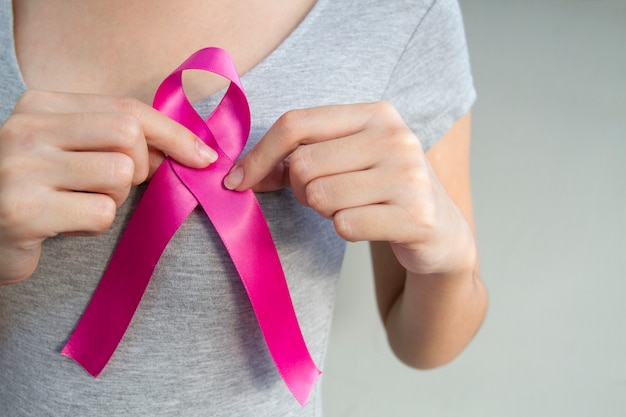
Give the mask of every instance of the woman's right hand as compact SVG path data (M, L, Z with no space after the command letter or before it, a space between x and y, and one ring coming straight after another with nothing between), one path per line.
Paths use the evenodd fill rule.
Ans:
M43 240L61 233L100 234L107 230L114 220L117 208L125 201L132 186L142 183L154 173L166 154L181 163L194 168L203 168L216 160L217 154L186 128L149 106L135 99L81 94L29 91L20 98L13 112L0 127L0 284L14 283L29 278L38 264Z

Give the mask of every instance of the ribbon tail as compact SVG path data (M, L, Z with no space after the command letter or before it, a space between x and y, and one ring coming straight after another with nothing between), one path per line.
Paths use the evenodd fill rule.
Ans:
M172 236L197 205L197 200L173 173L170 163L167 159L158 169L134 213L90 302L72 335L62 350L61 354L72 358L96 378L104 368L113 354L127 329L146 289L160 257Z
M307 348L299 326L281 263L268 226L260 206L252 191L242 192L234 192L224 189L220 180L222 176L212 177L212 181L202 181L200 175L188 168L173 163L174 170L194 194L197 200L207 213L230 255L242 281L254 310L269 351L275 364L285 383L299 403L304 406L321 372L316 366ZM219 170L229 168L218 166L227 161L219 159L212 167ZM219 199L211 198L217 194L221 195Z

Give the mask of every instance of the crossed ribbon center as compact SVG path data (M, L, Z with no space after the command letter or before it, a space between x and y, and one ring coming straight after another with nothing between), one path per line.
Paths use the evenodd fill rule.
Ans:
M199 204L209 217L226 248L245 287L270 353L285 383L299 403L304 406L315 382L320 374L307 349L299 327L281 264L266 221L253 191L238 192L230 191L223 186L223 179L245 146L250 131L250 113L247 100L233 61L227 52L218 48L205 48L194 53L162 82L155 95L153 107L187 127L219 153L217 161L205 169L188 168L169 158L158 168L136 209L91 300L77 326L61 353L75 360L96 378L110 360L128 327L145 291L160 257L171 238L189 215ZM186 70L205 70L229 79L230 84L222 100L206 121L199 116L185 95L182 84L182 73Z

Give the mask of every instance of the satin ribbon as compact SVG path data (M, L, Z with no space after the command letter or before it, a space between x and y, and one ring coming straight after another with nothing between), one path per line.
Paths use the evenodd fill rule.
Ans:
M109 361L130 323L162 253L173 235L198 204L204 209L228 251L245 287L270 353L285 383L303 407L320 373L309 354L299 327L280 261L267 224L253 191L239 192L230 191L223 186L223 179L243 149L250 130L250 114L247 101L232 59L223 49L207 48L196 52L163 81L156 93L153 107L187 127L219 153L217 161L205 169L191 169L167 157L153 177L131 219L91 300L77 326L61 353L75 360L96 378ZM206 121L198 115L186 97L182 85L182 72L191 69L213 72L229 80L230 85L223 99Z

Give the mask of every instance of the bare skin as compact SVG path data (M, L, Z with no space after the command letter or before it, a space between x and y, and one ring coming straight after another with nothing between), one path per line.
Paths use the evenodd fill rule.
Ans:
M281 43L305 16L315 1L234 1L229 3L200 0L173 2L118 1L24 0L14 3L16 44L21 69L30 91L19 102L12 116L0 128L0 283L9 284L29 278L37 264L43 240L59 233L77 232L100 233L109 228L117 207L124 201L131 187L146 180L162 160L162 152L193 168L209 165L215 155L192 134L147 106L160 80L190 53L209 44L229 49L242 73L252 68ZM379 308L393 348L399 358L410 365L427 369L454 359L470 341L484 319L487 299L478 271L469 180L470 115L462 118L428 154L389 103L369 103L296 110L282 116L252 151L238 163L224 184L238 190L270 191L290 185L299 201L334 221L337 232L348 241L371 240ZM219 89L219 82L191 76L187 89L193 101Z

